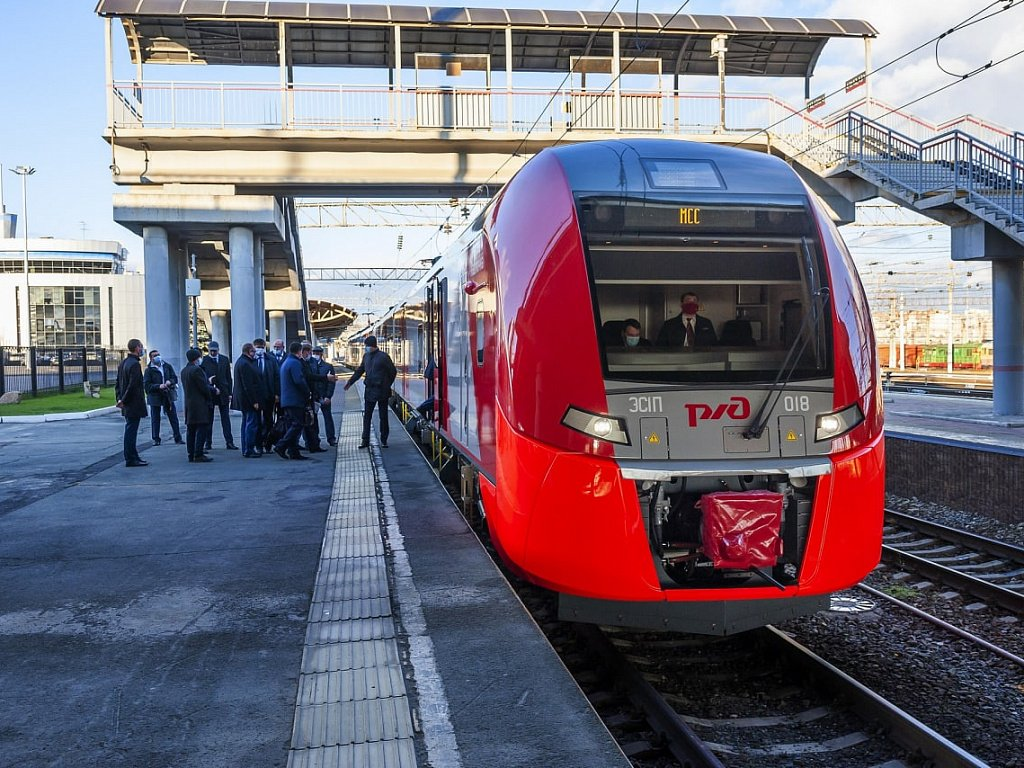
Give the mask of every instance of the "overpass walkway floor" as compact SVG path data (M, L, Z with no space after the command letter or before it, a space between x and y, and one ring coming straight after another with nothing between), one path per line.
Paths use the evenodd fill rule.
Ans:
M183 445L139 443L149 467L126 468L120 455L123 421L116 415L74 421L0 424L0 690L0 738L5 764L33 767L58 764L182 766L243 765L624 766L628 763L393 416L392 447L355 448L361 415L355 389L335 403L342 432L338 450L298 464L272 456L246 461L215 433L212 464L188 464Z

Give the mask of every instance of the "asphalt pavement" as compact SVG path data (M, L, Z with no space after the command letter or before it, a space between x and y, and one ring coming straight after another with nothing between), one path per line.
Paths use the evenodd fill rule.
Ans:
M142 422L139 446L149 467L125 468L121 454L123 419L113 415L85 420L0 425L0 766L26 768L49 766L283 766L287 761L304 633L334 473L334 450L300 464L270 455L253 461L225 449L218 425L210 464L188 464L184 446L165 438L161 447L149 446L147 419Z

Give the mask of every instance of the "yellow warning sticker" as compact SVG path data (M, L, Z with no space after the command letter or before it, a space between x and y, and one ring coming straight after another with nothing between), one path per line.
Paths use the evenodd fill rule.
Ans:
M792 430L787 433L786 440L789 441L797 441L798 437L796 433Z
M657 433L651 433L647 439L647 442L651 444L660 444L660 439Z

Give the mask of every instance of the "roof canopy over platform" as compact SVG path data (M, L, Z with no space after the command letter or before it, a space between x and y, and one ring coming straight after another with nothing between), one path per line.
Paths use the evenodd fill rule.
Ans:
M558 10L502 9L237 0L98 0L97 14L122 19L134 63L179 63L278 66L282 27L289 64L298 66L390 68L395 63L393 27L401 25L402 66L413 68L415 54L490 54L494 67L506 67L505 29L512 29L511 70L567 73L575 56L611 57L613 32L619 32L621 58L660 59L663 73L717 75L717 60L711 56L711 40L718 34L728 35L727 75L809 78L828 39L876 37L878 31L866 21L843 19L780 18Z

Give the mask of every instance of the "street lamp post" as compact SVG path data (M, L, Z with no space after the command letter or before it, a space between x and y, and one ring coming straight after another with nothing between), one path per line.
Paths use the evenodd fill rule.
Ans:
M25 292L24 303L25 310L24 333L24 340L29 342L24 344L20 337L19 344L26 347L31 345L29 291L30 293L29 279L28 223L27 210L27 177L35 173L35 168L21 165L9 170L22 177L22 213L23 239L24 247L23 251L24 259Z

